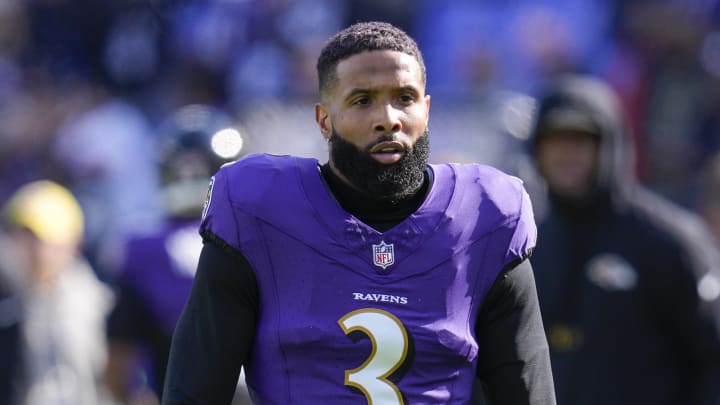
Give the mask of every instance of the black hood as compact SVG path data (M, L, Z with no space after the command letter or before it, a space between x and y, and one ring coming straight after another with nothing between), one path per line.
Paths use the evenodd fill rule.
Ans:
M595 196L605 196L613 200L625 200L629 189L635 182L633 167L634 161L631 142L619 102L613 90L605 83L592 77L576 75L568 75L560 78L547 88L539 100L535 121L529 140L530 154L534 162L538 140L551 130L570 129L590 133L597 137L600 144L597 175L593 192Z

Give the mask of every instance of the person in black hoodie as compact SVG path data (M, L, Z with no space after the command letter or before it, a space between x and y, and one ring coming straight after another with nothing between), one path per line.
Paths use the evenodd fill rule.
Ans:
M539 230L539 238L533 259L542 314L551 350L551 360L559 405L628 404L718 404L720 400L720 351L718 299L720 289L718 256L699 217L674 205L640 186L633 177L629 136L616 96L606 84L594 78L573 75L560 78L540 98L535 124L529 143L536 176L525 178L533 198Z

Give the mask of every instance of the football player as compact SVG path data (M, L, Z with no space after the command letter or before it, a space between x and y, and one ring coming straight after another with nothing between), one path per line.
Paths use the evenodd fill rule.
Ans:
M469 404L475 379L479 379L489 402L505 404L555 404L547 349L529 258L535 245L536 231L529 199L520 181L484 165L428 165L430 96L425 93L426 77L423 60L416 44L406 33L387 23L370 22L354 24L329 39L317 63L321 99L315 109L316 122L329 147L329 160L323 164L314 159L256 154L224 167L214 177L200 231L205 241L191 295L174 334L163 404L228 404L241 366L246 366L248 388L256 404L399 404L408 403Z
M161 228L149 234L135 235L126 241L122 260L117 272L118 301L109 319L110 354L107 375L109 386L117 398L134 403L158 402L161 394L172 334L190 290L203 242L197 233L208 183L211 176L222 164L238 157L242 149L242 135L228 115L218 109L204 105L187 105L176 112L159 128L158 159L163 184L162 193L167 219Z

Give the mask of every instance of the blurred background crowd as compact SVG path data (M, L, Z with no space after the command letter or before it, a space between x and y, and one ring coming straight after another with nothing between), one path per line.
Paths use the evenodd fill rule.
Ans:
M169 212L160 189L167 180L162 164L164 137L177 129L177 112L188 106L201 106L242 135L242 153L264 152L326 158L326 146L314 122L312 104L317 101L316 59L326 39L347 24L364 20L384 20L399 26L416 38L424 55L428 74L428 92L433 98L430 125L433 162L486 162L513 173L521 170L539 90L559 74L569 72L587 73L605 80L616 91L626 116L635 149L634 170L642 183L688 209L700 212L700 189L720 188L707 176L720 149L720 0L285 0L0 0L0 206L24 185L37 180L51 180L66 187L77 198L83 214L82 237L74 237L88 266L103 285L93 290L98 311L112 308L109 288L122 285L123 250L129 237L148 235L162 227ZM0 304L0 325L11 324L4 307ZM186 116L198 126L206 125L201 114ZM122 384L153 385L143 378Z

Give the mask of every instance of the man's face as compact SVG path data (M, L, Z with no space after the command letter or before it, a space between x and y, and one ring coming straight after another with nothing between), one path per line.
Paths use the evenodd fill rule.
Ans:
M588 192L593 185L597 170L598 148L598 142L593 135L572 130L561 130L543 135L538 144L536 153L538 168L551 189L560 196L574 198L581 198Z
M12 248L13 258L20 267L23 277L27 277L27 281L35 285L48 285L54 283L62 272L69 267L75 258L78 250L77 242L52 242L41 240L28 229L21 227L12 227L8 233Z
M334 172L343 180L362 191L385 193L381 189L369 190L367 184L357 183L363 177L382 177L382 172L405 172L397 168L417 161L417 154L413 154L416 143L426 133L430 101L430 96L425 94L425 84L420 66L414 57L401 52L389 51L370 51L351 56L338 64L336 71L337 78L333 86L323 94L323 103L316 105L316 119L323 135L331 144L329 163ZM362 167L376 166L377 173L358 173L360 167L347 161L353 154L347 145L352 145L357 152L356 157L373 163ZM393 176L389 176L384 189L393 188ZM420 171L420 177L427 159L426 155Z

